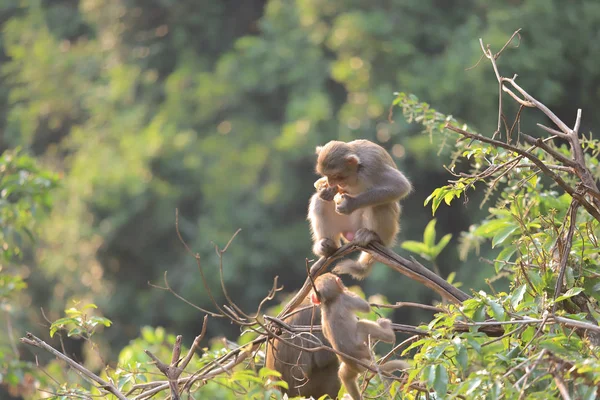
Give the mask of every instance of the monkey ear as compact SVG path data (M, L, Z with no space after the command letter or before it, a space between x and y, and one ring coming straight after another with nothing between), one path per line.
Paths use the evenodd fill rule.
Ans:
M361 162L360 161L359 157L355 154L350 154L345 157L346 161L349 165L357 165Z
M313 291L310 296L311 303L313 303L315 305L320 305L321 303L318 298L315 292Z
M323 147L324 146L316 146L315 151L316 154L319 155Z

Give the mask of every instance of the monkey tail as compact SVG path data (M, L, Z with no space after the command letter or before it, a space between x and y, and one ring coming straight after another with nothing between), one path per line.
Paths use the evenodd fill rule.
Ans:
M374 264L374 258L368 253L362 252L358 260L352 260L350 259L344 260L337 264L333 271L334 273L339 274L345 274L350 275L357 280L361 280L368 276L370 273Z

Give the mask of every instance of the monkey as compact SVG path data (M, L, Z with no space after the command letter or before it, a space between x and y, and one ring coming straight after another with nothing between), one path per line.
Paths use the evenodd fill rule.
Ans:
M391 156L384 148L367 140L357 140L349 142L333 141L316 148L317 160L315 170L322 177L315 182L316 193L310 199L308 215L313 241L313 252L319 256L329 256L338 249L342 241L354 241L358 244L364 246L374 241L382 243L386 248L394 245L399 230L400 200L412 191L412 185L403 173L399 171ZM364 279L371 271L374 261L370 254L362 252L358 260L345 260L338 264L333 272L340 274L348 274L357 279Z
M321 322L323 334L329 341L335 350L370 364L372 363L372 357L368 342L368 337L390 343L395 342L395 335L389 319L381 318L376 322L357 318L354 311L369 312L371 307L368 302L348 290L344 285L339 277L331 273L326 273L315 280L315 290L311 291L310 295L312 303L320 305L321 311ZM358 375L367 369L353 360L338 354L340 364L338 375L345 388L353 400L362 400L357 381ZM396 370L402 370L410 367L404 360L390 360L378 366L380 370L389 373Z
M288 396L293 397L297 396L319 398L325 395L335 399L341 387L337 372L340 365L336 356L332 351L322 350L315 352L302 351L288 345L277 339L267 346L265 366L282 374L281 379L288 383L288 390L282 392L287 392ZM308 296L299 307L298 311L283 320L290 325L318 325L321 320L321 312L319 308L313 306ZM283 338L305 348L316 348L315 338L319 340L325 345L329 346L329 343L322 333L314 332L312 338L297 336L291 339L289 334L284 334Z

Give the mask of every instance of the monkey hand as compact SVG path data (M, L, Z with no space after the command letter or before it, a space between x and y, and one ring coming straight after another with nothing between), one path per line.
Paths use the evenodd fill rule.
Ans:
M391 320L390 320L386 318L379 318L377 321L378 324L384 329L392 329Z
M334 196L334 200L336 204L336 210L335 210L338 214L347 215L352 213L356 209L355 204L355 198L348 195L344 193L339 193Z
M317 191L319 195L319 198L325 201L333 201L334 197L339 190L338 186L328 186L328 182L326 177L323 177L314 182L314 186Z
M332 201L338 192L338 187L336 186L332 186L334 187L327 187L319 191L319 198L325 201Z

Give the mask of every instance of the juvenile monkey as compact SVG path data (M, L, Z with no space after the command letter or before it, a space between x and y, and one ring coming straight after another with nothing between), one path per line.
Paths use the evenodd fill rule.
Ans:
M354 311L369 312L370 307L369 303L346 289L340 278L333 274L327 273L315 279L315 287L319 295L311 291L311 301L315 304L320 304L321 312L321 322L323 333L335 350L370 364L372 363L372 357L368 342L368 337L390 343L395 342L395 336L389 319L381 318L376 322L357 318ZM338 355L340 363L338 375L347 391L354 400L362 400L357 381L358 375L367 369L346 357ZM379 366L380 370L387 372L408 368L408 364L401 360L391 360Z
M338 359L333 352L325 350L314 352L303 351L287 345L279 340L274 340L272 345L268 345L265 366L282 374L281 379L288 383L289 390L285 391L291 397L297 396L319 398L326 394L335 399L341 386L337 373L339 366ZM283 321L291 325L318 325L321 321L321 312L319 308L310 307L311 303L308 296L300 306L300 310ZM317 346L314 342L300 336L292 338L284 333L283 338L305 348L313 348ZM329 345L322 333L314 331L313 335L325 345Z
M398 169L392 158L384 148L367 140L356 140L350 142L332 141L321 147L316 148L317 155L316 172L323 177L315 182L316 193L311 197L308 214L314 244L313 251L318 256L330 256L340 245L342 240L355 241L362 246L377 240L387 247L393 246L399 231L400 200L412 190L410 182ZM345 260L339 264L333 272L351 275L360 280L369 274L374 261L371 255L363 252L357 261Z

